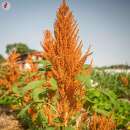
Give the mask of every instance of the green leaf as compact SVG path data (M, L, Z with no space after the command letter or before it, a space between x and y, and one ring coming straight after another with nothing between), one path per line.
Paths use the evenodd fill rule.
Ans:
M37 120L36 120L38 124L43 124L43 125L47 124L47 119L42 111L39 111L37 115Z
M91 86L91 80L90 76L86 75L82 73L81 73L77 75L76 78L78 80L84 85L87 86Z
M104 115L107 116L109 115L109 112L104 110L105 109L102 109L95 107L94 110L96 112Z
M49 71L51 68L51 63L49 61L45 60L41 60L39 63L40 66L43 66L39 68L41 69L39 70L44 71Z
M28 84L24 87L22 91L24 92L22 93L26 93L28 90L32 90L36 88L41 86L41 84L42 86L45 81L43 80L35 80L37 81L33 81Z
M50 83L51 85L50 90L55 91L57 90L57 81L53 78L50 79Z
M31 95L33 99L33 101L37 102L38 101L43 100L43 98L41 97L44 97L40 95L47 95L47 91L48 93L47 88L37 88L33 90Z
M25 116L28 109L30 108L31 104L26 105L19 113L18 116L22 118L23 117Z
M64 121L59 117L58 117L54 119L53 122L58 123L62 123Z
M8 105L12 104L16 102L16 98L11 96L5 96L4 98L0 98L0 105Z
M15 84L12 88L12 91L20 96L24 96L23 95L22 89L18 88Z

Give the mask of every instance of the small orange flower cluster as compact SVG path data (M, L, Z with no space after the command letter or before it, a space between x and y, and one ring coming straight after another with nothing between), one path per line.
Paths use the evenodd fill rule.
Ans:
M89 126L90 130L115 130L116 129L116 125L115 124L112 120L111 118L107 118L103 116L99 115L97 115L96 113L91 117Z
M28 113L31 117L32 121L35 121L36 117L36 111L35 113L34 109L30 108L28 109Z
M125 76L121 76L120 79L121 81L124 85L125 86L127 87L129 85L129 81L127 77Z

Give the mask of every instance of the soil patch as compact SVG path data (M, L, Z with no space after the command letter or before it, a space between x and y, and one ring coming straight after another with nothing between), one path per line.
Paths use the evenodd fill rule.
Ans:
M15 113L10 109L7 107L2 105L2 107L0 104L0 130L24 130L22 127L22 126L19 121L16 117Z

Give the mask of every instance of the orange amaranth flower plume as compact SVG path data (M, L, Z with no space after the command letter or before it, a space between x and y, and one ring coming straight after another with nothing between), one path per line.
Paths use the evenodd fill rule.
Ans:
M87 58L91 55L90 48L88 48L88 49L84 55L82 55L82 45L83 47L82 41L79 41L78 33L79 29L78 30L77 24L72 13L69 8L65 0L63 0L63 1L57 13L57 17L56 21L54 25L54 38L50 31L47 30L45 33L44 40L42 45L44 49L44 57L51 62L52 66L52 72L54 76L58 83L58 91L60 96L59 101L57 105L57 109L61 118L64 119L65 124L67 124L67 122L72 115L77 111L82 108L82 98L84 95L83 87L81 86L80 82L75 79L76 75L80 73Z
M20 71L19 66L17 62L19 55L19 54L15 52L17 51L12 51L12 52L8 57L8 58L4 64L5 65L2 67L6 69L4 74L1 76L0 77L1 77L0 81L0 85L2 85L6 87L7 89L11 90L11 88L13 84L14 83L15 83L17 79L18 79L20 75Z

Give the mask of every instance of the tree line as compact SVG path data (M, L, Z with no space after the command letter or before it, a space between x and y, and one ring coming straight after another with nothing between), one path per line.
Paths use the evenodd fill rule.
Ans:
M6 47L6 51L5 49L6 54L10 54L13 50L16 50L16 52L22 55L23 54L27 54L33 51L34 51L34 50L30 48L24 43L10 43L12 44L8 44ZM0 55L0 63L4 62L5 60L4 56L1 54Z

